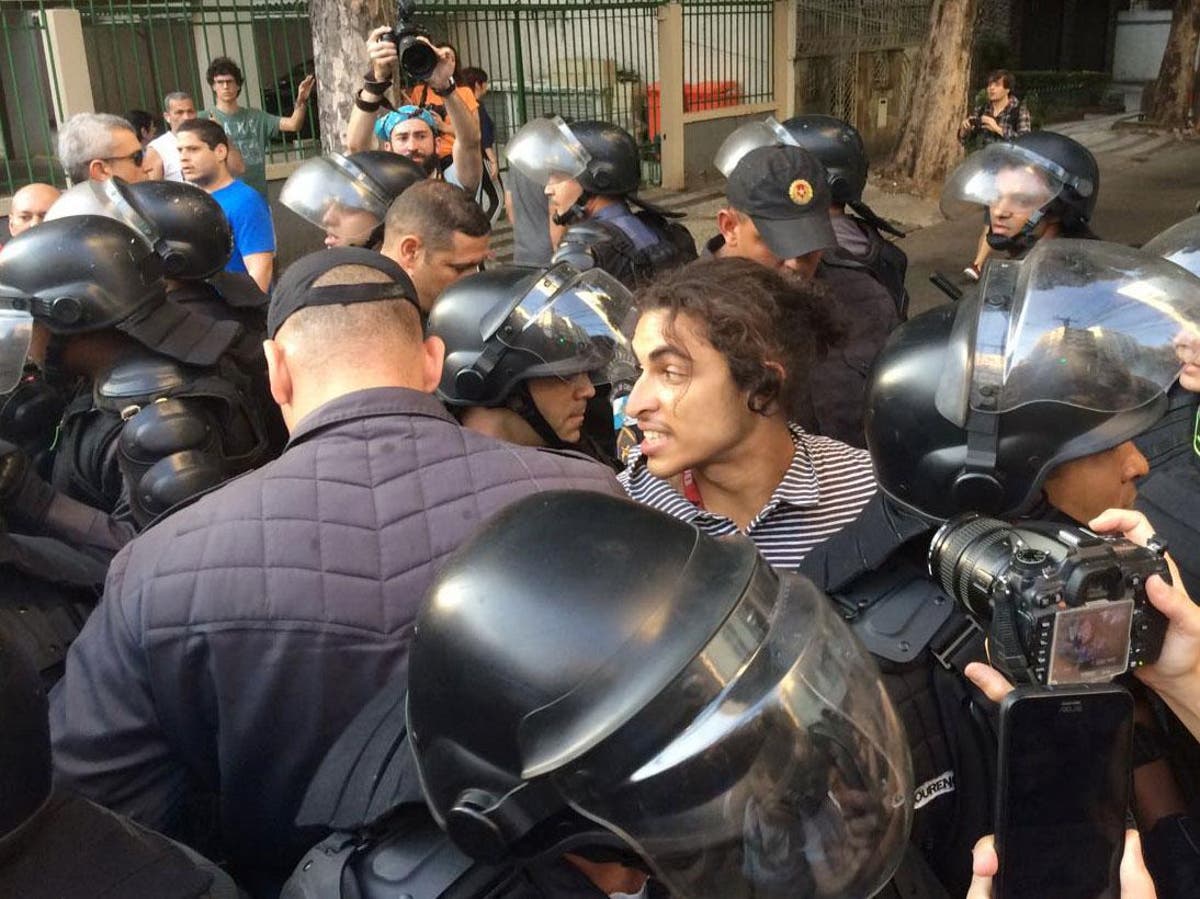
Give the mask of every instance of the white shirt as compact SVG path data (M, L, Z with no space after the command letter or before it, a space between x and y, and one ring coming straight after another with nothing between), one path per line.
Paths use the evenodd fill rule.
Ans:
M150 142L148 146L157 152L163 163L164 179L180 182L184 181L180 166L180 156L176 136L173 132L168 131Z

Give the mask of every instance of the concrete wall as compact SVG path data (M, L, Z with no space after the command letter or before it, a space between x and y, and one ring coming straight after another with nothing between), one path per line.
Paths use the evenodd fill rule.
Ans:
M1171 10L1139 10L1118 13L1113 65L1113 82L1142 82L1153 81L1157 76L1169 34L1172 15Z

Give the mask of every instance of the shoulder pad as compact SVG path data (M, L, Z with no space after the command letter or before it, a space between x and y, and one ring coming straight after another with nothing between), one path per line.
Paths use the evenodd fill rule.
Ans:
M552 263L567 261L582 269L594 268L597 264L597 257L592 248L611 242L613 235L607 226L599 222L587 221L570 226L564 234L552 258Z
M118 411L130 405L144 405L157 399L175 394L191 385L194 375L187 367L172 359L162 356L140 356L118 362L97 384L95 390L97 407Z
M839 595L838 599L842 605L858 608L860 612L850 625L865 647L874 655L899 664L910 662L924 650L954 610L954 603L915 565L898 564L867 575L857 581Z
M221 271L209 278L207 284L231 307L243 309L260 309L265 312L269 302L269 297L247 273Z

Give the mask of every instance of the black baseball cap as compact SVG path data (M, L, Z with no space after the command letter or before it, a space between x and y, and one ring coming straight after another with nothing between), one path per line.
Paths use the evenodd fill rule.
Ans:
M390 299L407 299L421 313L416 290L407 274L396 262L378 252L358 247L334 247L311 253L292 264L281 277L272 294L267 317L267 336L272 339L290 316L304 308L334 304L341 305ZM363 266L374 269L388 276L388 282L313 287L314 283L330 271L341 266Z
M792 259L817 250L834 248L837 244L829 215L831 197L825 168L813 154L799 147L777 145L757 148L744 155L729 176L726 193L729 204L738 211L750 217L771 252L782 259Z

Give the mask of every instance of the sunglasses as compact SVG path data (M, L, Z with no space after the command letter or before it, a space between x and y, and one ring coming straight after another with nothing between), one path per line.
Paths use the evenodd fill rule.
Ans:
M133 153L121 156L111 157L105 157L103 161L113 162L128 159L132 161L134 165L139 167L143 164L145 153L144 149L140 149Z

